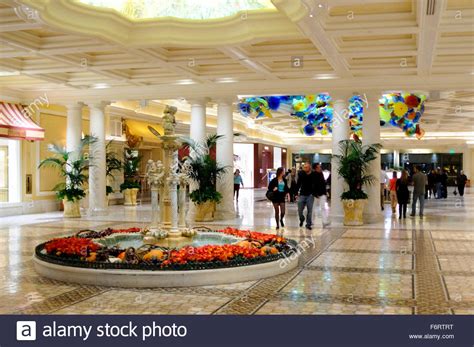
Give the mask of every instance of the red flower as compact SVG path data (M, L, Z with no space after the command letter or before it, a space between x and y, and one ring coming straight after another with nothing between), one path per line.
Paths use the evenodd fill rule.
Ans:
M269 234L258 232L247 230L241 230L229 227L218 231L220 232L231 235L239 237L248 238L258 241L264 244L274 241L281 243L285 243L286 241L284 238L273 234Z
M50 241L45 244L44 248L48 254L64 255L73 256L79 256L86 257L90 252L94 252L98 250L101 246L93 242L87 238L69 237L67 238L60 238L54 239Z

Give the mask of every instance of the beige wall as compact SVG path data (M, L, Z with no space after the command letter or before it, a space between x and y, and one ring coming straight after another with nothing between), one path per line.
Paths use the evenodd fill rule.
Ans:
M54 143L60 146L65 146L66 142L66 131L67 125L66 110L63 106L52 105L51 107L38 113L36 121L45 131L45 139L42 141L31 142L27 141L21 141L22 174L22 201L41 200L55 200L55 195L51 191L54 186L63 179L60 175L57 169L49 168L44 167L40 169L37 168L40 161L53 154L48 151L48 145ZM150 158L154 160L162 160L161 153L161 146L158 139L150 133L147 128L150 124L162 134L164 129L159 125L153 124L146 122L133 120L128 123L133 134L145 137L144 138L146 157L144 161ZM89 120L85 119L88 113L84 108L82 125L83 133L88 135L89 131ZM26 195L26 175L32 175L32 195ZM123 152L124 143L115 141L111 149L119 154ZM115 175L115 180L111 184L116 191L123 180L120 173Z

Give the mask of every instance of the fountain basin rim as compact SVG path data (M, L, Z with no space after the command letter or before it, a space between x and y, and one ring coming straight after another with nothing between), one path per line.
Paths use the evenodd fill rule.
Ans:
M181 287L225 284L257 280L278 275L291 270L297 267L299 255L295 252L294 256L267 262L260 263L235 267L227 267L212 269L193 270L155 271L123 269L107 269L85 268L54 264L43 260L35 255L33 257L33 261L35 269L40 275L54 280L92 285L98 285L116 287L139 288L170 287Z

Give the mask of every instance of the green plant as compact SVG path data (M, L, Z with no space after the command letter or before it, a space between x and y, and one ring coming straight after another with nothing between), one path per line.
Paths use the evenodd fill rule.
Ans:
M362 145L361 141L351 140L344 140L339 142L339 154L333 156L338 162L339 166L337 172L339 176L343 178L349 189L341 195L341 199L353 199L355 200L368 198L367 194L362 190L364 184L369 185L373 183L375 179L375 176L369 174L370 162L376 159L382 144Z
M224 137L223 136L214 134L215 135L209 135L204 142L199 143L187 138L183 139L184 146L190 149L190 156L186 159L190 166L189 177L197 183L197 189L190 193L190 200L197 204L201 204L208 201L212 201L217 203L222 199L222 195L216 190L216 183L226 171L227 167L221 166L216 160L211 157L210 152L212 148L216 146L217 141Z
M124 159L122 167L124 174L124 182L120 186L120 190L121 192L126 189L136 188L140 189L141 187L139 179L139 167L141 160L141 156L137 154L135 149L126 148L124 154Z
M114 175L114 171L121 171L123 167L123 164L120 159L117 158L117 154L114 152L110 151L110 147L113 141L109 141L109 142L106 146L106 176L111 178L113 180L115 179ZM108 185L106 187L106 195L108 195L114 192L112 187Z
M59 168L61 176L65 178L64 182L60 182L52 189L56 191L57 198L61 200L65 199L69 201L81 200L85 195L83 187L84 183L88 180L87 172L90 166L90 156L89 158L84 155L83 151L85 147L97 141L95 137L87 135L81 141L79 148L75 151L68 152L66 149L55 144L50 144L47 149L55 155L42 160L38 167L38 168L47 167Z

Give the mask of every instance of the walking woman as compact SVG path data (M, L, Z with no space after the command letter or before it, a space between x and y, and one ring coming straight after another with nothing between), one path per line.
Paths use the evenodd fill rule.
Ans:
M243 188L243 180L240 174L240 170L238 169L236 169L234 173L234 196L236 196L236 200L238 201L239 197L239 192L241 184Z
M394 215L396 214L397 198L396 186L397 178L397 172L393 170L392 177L389 181L390 199L391 203L392 213Z
M462 198L464 195L465 187L468 179L466 175L464 173L462 169L458 174L457 178L456 179L457 188L460 195Z
M282 167L277 168L276 177L271 180L268 187L268 191L273 193L272 201L275 213L276 229L278 230L280 226L284 227L285 205L285 199L287 194L289 190L286 179L284 177L284 169Z
M406 170L403 170L402 173L401 178L397 180L396 185L396 191L399 207L399 219L404 218L406 218L407 204L408 206L409 200L409 196L408 183L409 185L408 178L408 174Z

